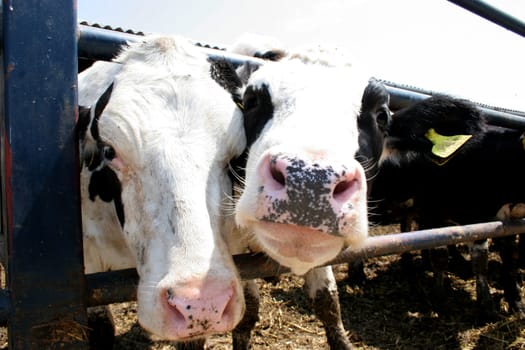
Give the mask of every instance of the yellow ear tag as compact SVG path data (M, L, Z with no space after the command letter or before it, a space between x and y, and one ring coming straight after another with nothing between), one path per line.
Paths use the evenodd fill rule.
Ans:
M432 128L427 131L428 132L424 135L433 143L432 152L435 156L442 158L448 158L454 153L470 139L473 135L459 135L447 136L439 134Z

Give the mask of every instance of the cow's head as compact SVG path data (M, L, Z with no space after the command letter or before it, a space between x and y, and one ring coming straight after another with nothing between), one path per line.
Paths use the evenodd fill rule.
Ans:
M457 151L464 147L470 147L473 140L467 143L469 136L483 134L486 128L485 120L480 110L471 102L466 100L444 95L436 95L400 110L393 115L391 124L387 131L381 158L381 162L386 161L397 163L409 162L413 163L420 159L424 162L431 159L437 163L444 163ZM445 153L436 153L436 149L445 147Z
M437 95L415 103L395 112L392 117L392 121L387 130L377 176L369 198L373 203L373 218L376 222L384 224L403 220L407 217L418 217L422 199L431 202L431 188L436 184L442 182L445 176L450 176L449 161L460 154L468 154L468 150L483 140L486 129L486 123L480 110L473 102L444 95Z
M300 274L333 258L345 247L358 247L367 236L367 182L363 166L360 161L370 168L372 151L363 150L370 146L368 137L360 139L360 127L374 124L374 130L380 134L383 127L375 125L376 121L389 123L389 111L382 108L388 103L388 95L371 91L363 96L368 79L349 67L330 67L320 64L308 64L296 59L289 59L278 62L268 62L255 70L249 66L250 73L245 83L240 79L239 87L233 95L243 111L248 148L245 185L236 207L236 222L252 232L263 250L283 265L289 266L293 272ZM379 102L368 100L374 95L387 99ZM241 77L246 76L241 68Z
M228 94L210 78L210 65L205 55L180 38L154 37L128 47L117 59L120 65L111 85L91 108L81 108L78 125L81 148L83 219L87 271L92 272L136 266L140 279L138 290L138 317L142 326L164 339L186 340L216 332L228 331L236 326L244 312L244 300L237 272L222 235L227 234L231 224L224 212L226 200L231 194L231 184L227 174L229 160L242 152L244 145L242 118ZM80 96L89 95L91 88L104 73L96 65L79 77Z

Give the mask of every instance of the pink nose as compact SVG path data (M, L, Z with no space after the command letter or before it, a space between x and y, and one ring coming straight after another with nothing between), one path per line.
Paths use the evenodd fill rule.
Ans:
M358 179L355 169L352 171L344 165L340 165L337 169L331 165L321 165L313 161L308 162L302 159L283 155L269 156L269 161L264 164L268 169L263 171L266 190L279 196L278 192L283 191L291 195L294 190L314 192L320 195L328 195L332 199L339 202L343 202L347 200L355 190Z
M259 171L262 177L262 186L260 190L272 208L263 220L280 222L316 228L337 235L339 227L338 221L342 215L352 209L352 200L361 189L363 180L358 169L358 163L349 165L320 162L283 154L270 155L260 164Z
M181 287L176 289L168 288L162 291L164 300L170 313L171 323L174 332L180 338L187 338L219 332L227 332L234 328L236 324L235 309L234 303L238 299L233 282L228 286L222 282L216 281L207 282L203 287L201 281L195 281L195 283L188 283Z

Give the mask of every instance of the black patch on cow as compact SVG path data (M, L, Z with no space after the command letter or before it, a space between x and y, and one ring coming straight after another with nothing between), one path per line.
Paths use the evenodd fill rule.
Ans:
M264 84L259 88L252 86L247 87L243 97L243 107L244 127L246 135L247 145L247 149L251 146L259 136L269 120L273 117L274 109L268 86Z
M248 155L248 151L251 145L255 142L270 119L272 119L274 110L267 84L260 88L256 88L252 86L248 86L245 91L242 103L243 121L247 144L245 152L240 156L230 162L230 166L236 174L242 178L245 178L245 169ZM236 176L230 173L230 177L234 183L238 183Z
M113 87L114 84L112 83L98 100L95 106L95 113L93 121L91 124L91 126L90 130L92 135L95 140L99 140L99 138L98 121L102 113L110 99Z
M90 200L94 201L98 195L104 202L114 202L116 212L120 223L123 228L125 220L124 212L124 208L121 197L122 187L115 172L106 166L101 169L93 172L91 175L90 182L88 188Z

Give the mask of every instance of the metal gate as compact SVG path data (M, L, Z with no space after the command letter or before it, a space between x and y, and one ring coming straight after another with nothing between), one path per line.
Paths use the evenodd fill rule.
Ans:
M0 127L2 180L2 234L7 242L6 287L0 290L0 321L8 326L10 349L41 349L45 348L84 349L88 348L87 307L134 299L137 277L135 270L116 271L85 276L83 271L78 156L74 129L77 116L77 79L78 59L109 60L126 40L137 40L134 35L77 25L76 2L60 0L3 1L3 32L1 36L3 65L2 106L2 122ZM390 254L442 245L525 232L525 221L505 223L497 222L414 232L371 238L361 252L344 252L331 263L338 263L364 257ZM242 277L246 279L273 275L288 271L262 256L236 256L235 260L240 269ZM401 106L427 96L426 91L414 91L387 83L394 104ZM507 126L525 128L525 118L516 114L485 108L493 123ZM218 55L217 51L209 50L210 55ZM238 61L240 57L230 57Z

